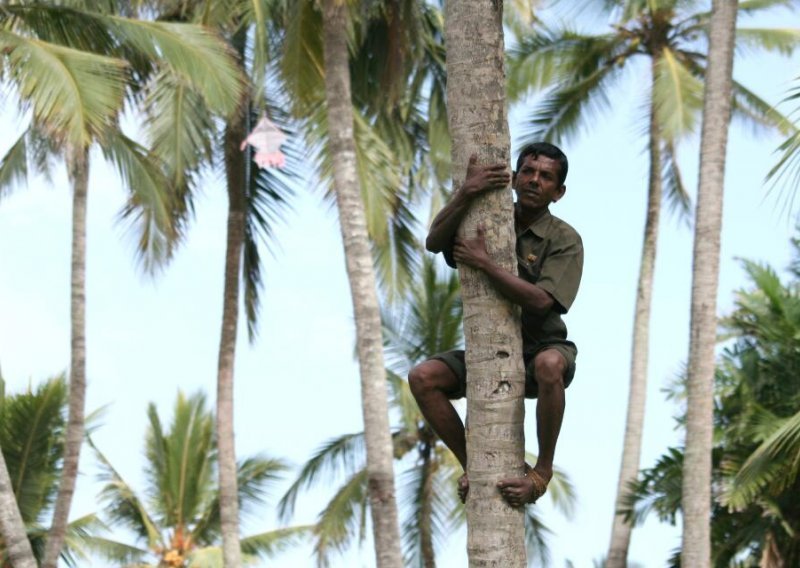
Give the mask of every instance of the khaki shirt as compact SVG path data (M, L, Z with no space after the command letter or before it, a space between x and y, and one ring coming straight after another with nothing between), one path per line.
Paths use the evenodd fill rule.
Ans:
M541 342L564 342L567 338L567 328L561 316L567 313L576 297L582 275L583 263L583 247L580 235L569 224L554 216L548 210L528 227L516 227L517 239L516 248L519 276L549 293L555 300L554 307L543 317L523 309L521 314L523 345L524 349L534 349ZM450 266L455 267L451 250L446 250L443 255Z
M516 227L517 237L516 247L519 276L549 293L555 300L554 307L545 316L538 316L527 310L522 309L522 333L524 346L528 347L540 342L567 340L567 328L561 316L568 312L577 294L582 274L584 253L581 237L569 224L551 214L548 210L528 227Z

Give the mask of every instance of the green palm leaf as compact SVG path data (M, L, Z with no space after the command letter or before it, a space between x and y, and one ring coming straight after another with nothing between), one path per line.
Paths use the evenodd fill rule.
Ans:
M203 164L211 162L215 131L212 115L199 94L179 82L166 71L162 71L152 79L146 90L144 105L146 117L144 127L149 146L152 152L164 166L166 175L175 194L172 213L178 237L184 233L187 219L193 211L192 198Z
M79 147L87 147L94 137L114 126L117 114L122 105L125 83L125 61L93 54L13 34L7 31L0 31L0 49L5 53L6 63L4 71L16 86L22 101L32 109L35 122L54 137Z
M28 149L27 144L28 130L26 130L10 148L0 161L0 199L9 194L18 185L27 182L28 176Z
M359 535L359 540L363 540L365 533L366 514L368 505L367 484L367 472L365 468L355 474L342 485L320 515L314 530L315 545L314 550L319 566L328 566L331 555L336 551L343 551L354 535Z
M232 114L238 107L244 88L244 79L239 68L226 44L211 30L199 26L166 22L155 22L110 16L102 18L118 35L123 43L128 43L149 57L160 61L202 97L212 111L224 115ZM214 73L208 73L209 68L214 69Z
M781 6L789 7L793 7L793 0L744 0L739 3L739 12L743 14L749 14L764 10L770 9Z
M787 56L792 55L796 49L800 46L800 29L792 28L786 28L782 29L776 28L765 29L751 28L737 28L736 33L736 38L737 48L742 49L752 48L774 52Z
M241 539L242 553L252 556L270 557L297 545L305 541L311 533L313 526L307 525L279 529L249 536Z
M332 439L323 445L302 468L297 478L286 492L279 502L278 507L279 516L283 519L288 518L293 512L296 500L301 490L313 486L321 474L328 474L332 472L342 471L346 475L350 475L362 467L364 452L364 433L347 434Z
M112 524L120 524L132 530L138 537L146 539L149 548L153 549L164 544L156 521L151 518L144 505L131 487L120 475L101 451L94 444L90 437L88 441L94 451L101 468L100 480L106 483L99 495L100 501L105 503L104 510Z
M748 505L760 492L765 491L771 494L777 494L784 490L796 480L800 469L800 412L786 419L774 433L758 447L742 466L736 475L729 490L724 496L724 503L739 510Z
M675 140L686 134L694 131L696 122L703 104L703 85L682 62L680 56L666 47L656 61L653 98L663 137L668 140Z
M67 387L63 374L40 385L36 391L5 397L0 416L0 444L23 521L27 524L38 522L52 503L57 487L60 461L63 453L63 434L65 423L64 417L67 403Z
M257 335L257 319L260 301L260 292L263 282L262 278L259 242L269 250L274 226L283 218L285 212L291 208L291 201L295 194L293 184L298 178L302 159L294 141L295 133L289 123L289 118L286 113L271 105L269 114L273 120L284 132L290 141L284 145L286 157L286 166L280 169L266 168L258 168L253 159L254 151L251 147L247 147L248 186L246 195L245 236L243 248L243 281L244 303L247 316L248 335L252 343ZM252 123L256 117L254 115L250 117Z
M691 216L691 199L685 186L678 162L675 145L671 142L664 142L662 149L662 176L664 191L667 203L680 219L684 219L688 223Z
M118 130L113 130L104 135L101 147L105 158L114 165L124 183L131 193L125 206L121 213L121 218L129 221L138 238L137 251L146 269L151 272L170 258L173 246L177 238L173 224L172 214L174 207L168 181L164 173L162 164L145 148Z

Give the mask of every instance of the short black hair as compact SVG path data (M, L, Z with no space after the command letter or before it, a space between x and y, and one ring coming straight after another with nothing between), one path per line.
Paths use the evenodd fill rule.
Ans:
M517 161L516 171L518 172L527 156L533 156L534 159L541 155L559 162L559 184L564 186L568 171L568 161L566 156L562 150L555 145L545 142L539 142L525 145L520 151Z

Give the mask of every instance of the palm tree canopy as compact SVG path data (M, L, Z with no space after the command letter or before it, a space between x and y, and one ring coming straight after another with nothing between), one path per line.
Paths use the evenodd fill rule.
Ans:
M208 565L220 566L219 542L220 538L219 495L216 480L217 455L214 430L214 418L204 395L199 393L189 396L179 393L176 399L170 424L165 428L153 404L148 407L148 426L145 439L145 489L141 498L114 468L99 450L95 448L106 483L100 495L110 524L124 526L132 530L144 544L145 548L130 547L138 551L138 560L144 560L153 555L163 558L171 554L201 562L201 558L218 560ZM259 456L241 460L237 472L240 503L245 511L265 505L269 488L287 468L282 461ZM242 538L242 550L247 555L273 555L300 541L307 527L292 527Z
M710 13L702 2L670 0L610 0L604 3L608 16L614 19L609 32L595 35L584 34L571 29L554 29L541 24L520 32L517 43L509 52L509 98L519 100L535 89L548 88L542 100L528 120L521 144L537 140L559 140L572 138L595 121L597 114L610 110L613 93L634 61L645 58L653 62L653 85L648 94L655 106L660 140L668 161L662 172L668 203L684 213L689 211L688 195L675 163L675 145L687 135L696 131L702 107L703 86L707 63L705 54ZM784 133L797 131L790 120L742 84L734 81L733 117L755 127L776 129ZM755 49L790 55L800 46L800 29L760 29L742 27L737 30L737 49L742 55ZM784 0L764 1L740 2L740 12L756 13L790 3Z
M715 566L726 566L734 558L761 562L765 554L781 556L785 566L800 562L800 552L792 535L800 528L800 486L798 475L800 471L800 429L798 369L800 365L795 341L800 331L800 288L795 264L790 283L783 283L776 272L769 267L745 260L744 267L753 284L751 289L738 291L735 311L721 321L725 339L730 341L718 363L715 382L715 444L713 452L713 472L714 502L712 512L712 538ZM674 523L680 508L683 448L672 448L652 467L644 470L631 490L627 513L638 522L650 512L655 512L661 520ZM681 397L683 385L679 385L677 397Z

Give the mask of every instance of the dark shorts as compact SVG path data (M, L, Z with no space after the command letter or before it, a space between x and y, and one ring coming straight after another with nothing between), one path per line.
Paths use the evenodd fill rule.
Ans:
M524 355L524 360L526 371L526 377L525 398L538 398L538 384L535 377L534 359L537 354L547 349L555 349L564 357L566 364L564 379L565 388L570 385L574 377L576 366L577 349L574 343L567 341L559 342L541 343L532 348L526 348ZM443 362L454 372L458 379L458 386L451 392L447 393L449 399L457 399L466 397L466 375L465 352L461 350L453 350L435 355L432 358Z

